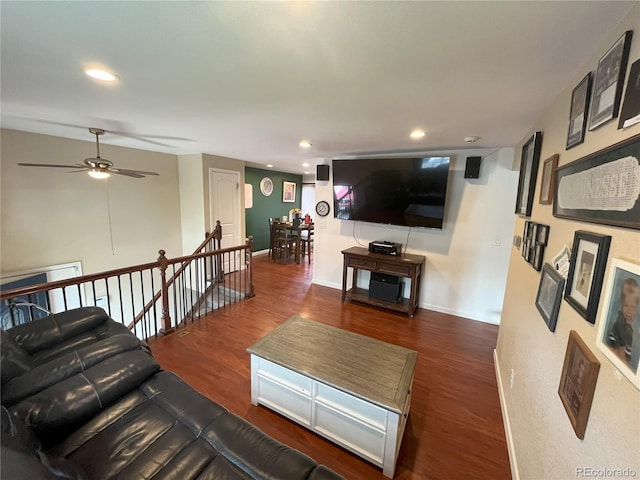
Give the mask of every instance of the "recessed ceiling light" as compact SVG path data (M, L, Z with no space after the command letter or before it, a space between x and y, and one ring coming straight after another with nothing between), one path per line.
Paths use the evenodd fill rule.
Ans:
M267 164L266 167L269 168L273 168L273 165L271 164Z
M309 163L307 162L305 162L301 165L306 168L307 167L309 167Z
M311 172L305 171L304 170L304 174L308 174Z
M104 70L95 68L85 69L85 73L89 76L96 79L110 82L118 80L118 76L114 74Z
M301 147L304 148L308 148L312 146L312 144L308 141L304 140L299 143L300 148Z
M414 139L419 139L424 137L425 136L425 132L421 130L417 129L411 132L410 137Z

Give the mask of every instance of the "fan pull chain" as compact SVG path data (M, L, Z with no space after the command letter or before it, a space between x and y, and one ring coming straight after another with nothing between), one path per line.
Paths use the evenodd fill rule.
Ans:
M109 225L110 241L112 253L115 256L113 237L112 226L112 221L110 205L110 200L108 186L108 178L104 179L107 202L108 218Z

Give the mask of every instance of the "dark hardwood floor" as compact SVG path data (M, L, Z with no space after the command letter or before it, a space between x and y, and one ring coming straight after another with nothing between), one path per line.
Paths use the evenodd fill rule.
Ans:
M266 255L254 256L255 297L212 314L173 334L150 341L151 348L162 367L176 373L197 390L249 421L267 434L307 454L320 463L327 465L348 479L383 480L382 470L262 406L257 407L250 404L250 358L245 349L294 314L418 351L411 409L395 472L395 479L506 479L511 478L492 355L497 340L497 327L449 315L420 309L413 319L358 304L341 303L339 290L311 284L312 267L305 263L285 265L271 263Z

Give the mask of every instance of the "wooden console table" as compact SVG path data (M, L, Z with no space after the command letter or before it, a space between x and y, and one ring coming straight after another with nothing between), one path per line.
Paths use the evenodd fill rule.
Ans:
M342 251L343 259L342 301L348 300L360 302L408 314L412 318L418 306L421 277L426 257L421 255L405 254L395 256L371 253L367 249L360 247L352 247ZM409 298L402 298L398 303L370 297L368 289L357 288L358 270L364 270L383 273L412 279ZM347 291L347 272L349 267L353 268L352 288Z

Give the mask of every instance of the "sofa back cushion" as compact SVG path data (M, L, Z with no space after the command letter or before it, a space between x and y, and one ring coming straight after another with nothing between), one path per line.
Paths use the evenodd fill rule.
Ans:
M32 361L30 356L27 351L20 346L12 337L9 333L4 330L0 330L0 358L0 367L1 383L3 385L13 378L23 374L31 370L32 366Z

